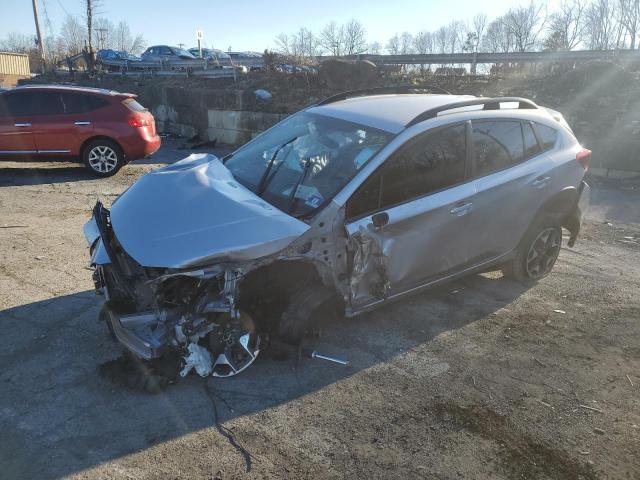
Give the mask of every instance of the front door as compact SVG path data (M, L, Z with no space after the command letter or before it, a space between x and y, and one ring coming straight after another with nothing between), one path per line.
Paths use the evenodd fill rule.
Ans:
M468 227L474 211L474 184L468 181L468 163L466 143L466 124L456 124L422 134L411 140L388 158L380 168L356 191L347 204L346 232L349 239L349 256L351 272L351 307L352 311L383 301L464 269L468 260L467 250L472 239Z
M35 138L33 128L33 119L31 114L32 98L33 92L25 91L10 92L0 95L0 154L6 155L17 154L32 154L36 153Z

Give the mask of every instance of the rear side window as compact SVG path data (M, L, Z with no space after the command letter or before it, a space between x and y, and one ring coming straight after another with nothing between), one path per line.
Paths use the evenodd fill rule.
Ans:
M521 124L519 121L478 121L473 123L472 140L474 148L476 167L476 176L483 176L509 167L524 160L525 156L524 149L524 142Z
M143 112L148 110L144 107L134 99L133 98L129 98L125 100L124 99L123 104L126 106L131 110L135 112Z
M97 96L77 93L63 92L61 95L65 113L69 114L84 113L109 105L107 101Z
M537 123L536 125L540 138L541 143L544 151L552 149L555 145L558 137L558 132L554 129L545 125Z
M460 183L465 179L466 161L466 133L465 125L457 125L423 135L402 147L386 161L382 167L368 179L349 201L347 214L350 218L366 214L375 210L406 202Z

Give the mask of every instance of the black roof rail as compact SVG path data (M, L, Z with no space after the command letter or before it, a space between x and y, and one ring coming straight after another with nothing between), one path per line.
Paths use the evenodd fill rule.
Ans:
M344 92L331 96L315 104L314 106L321 106L352 98L371 95L382 94L404 94L415 93L415 91L424 90L428 90L432 93L451 95L450 92L436 85L432 85L406 85L382 87L375 87Z
M498 97L494 98L478 98L471 100L464 100L439 106L426 111L418 115L404 126L407 128L426 120L437 117L439 113L449 110L471 106L484 105L483 110L501 110L500 103L518 103L518 109L536 109L540 107L532 101L524 98L516 97Z

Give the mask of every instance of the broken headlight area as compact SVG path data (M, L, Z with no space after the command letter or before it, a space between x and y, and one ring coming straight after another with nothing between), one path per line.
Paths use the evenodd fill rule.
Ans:
M100 315L116 339L139 358L146 360L158 358L176 349L183 354L186 363L184 375L192 368L204 376L209 375L227 377L241 372L254 362L259 352L260 340L254 321L248 314L235 307L236 284L242 273L221 267L213 267L187 271L142 267L126 253L119 243L111 227L108 211L99 203L93 213L100 233L100 239L111 262L95 266L94 278L96 290L105 294L106 302Z
M212 375L222 377L231 376L241 372L254 362L260 350L260 338L254 321L247 313L237 310L233 302L233 297L229 292L230 284L235 283L234 272L227 271L200 277L178 274L167 274L143 284L133 284L129 286L134 292L139 288L152 290L152 305L137 303L133 310L130 302L114 302L113 297L104 304L102 315L115 338L129 350L142 359L149 360L165 355L171 350L179 350L185 358L186 365L182 372L184 376L193 368L202 376Z

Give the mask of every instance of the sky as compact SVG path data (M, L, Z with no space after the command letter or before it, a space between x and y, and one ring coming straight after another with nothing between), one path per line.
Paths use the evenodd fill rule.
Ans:
M177 45L183 43L188 48L196 45L196 29L203 30L206 46L223 49L262 51L277 46L273 38L280 33L291 33L304 26L316 32L331 20L342 24L354 17L364 25L369 41L378 41L384 46L389 38L404 31L415 33L421 30L434 30L454 20L469 20L477 13L484 12L491 19L505 12L511 7L522 4L528 4L528 0L460 0L450 1L416 0L332 0L287 2L278 0L261 1L257 0L181 0L101 0L100 12L114 23L124 20L130 25L133 34L142 33L148 46L159 44ZM32 6L30 0L0 0L0 38L11 32L35 35ZM50 21L52 31L57 34L66 14L83 16L83 0L39 0L41 17L41 26L47 35L46 16Z

